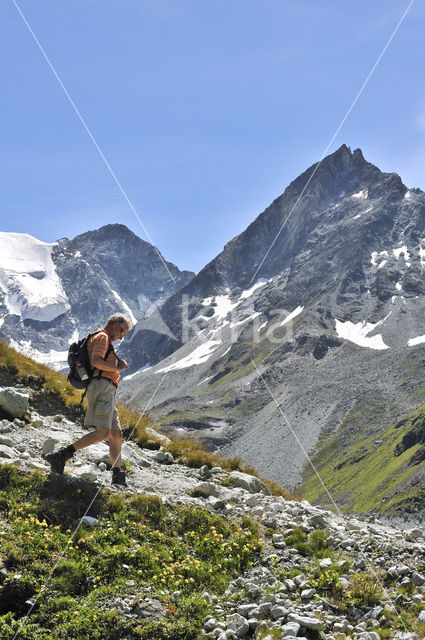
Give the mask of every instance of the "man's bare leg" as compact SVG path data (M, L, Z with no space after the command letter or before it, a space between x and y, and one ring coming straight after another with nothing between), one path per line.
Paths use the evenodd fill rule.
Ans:
M86 434L80 438L80 439L73 443L75 450L78 450L100 441L108 439L110 436L110 429L103 427L96 427L96 430Z
M112 467L116 467L121 468L121 456L122 436L122 432L116 429L110 429L110 441L109 448Z

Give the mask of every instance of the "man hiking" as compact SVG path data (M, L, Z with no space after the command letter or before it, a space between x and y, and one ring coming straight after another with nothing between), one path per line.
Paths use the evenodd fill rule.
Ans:
M118 358L111 344L117 340L122 340L131 328L131 321L127 316L120 314L114 314L108 320L103 328L90 337L87 347L88 354L93 371L93 377L87 388L87 410L85 416L84 425L95 429L73 443L45 456L50 465L53 472L63 474L65 462L71 458L77 450L109 438L109 449L112 466L112 484L127 486L124 472L121 468L121 456L122 434L117 411L115 407L115 398L120 379L120 372L128 366L127 362Z

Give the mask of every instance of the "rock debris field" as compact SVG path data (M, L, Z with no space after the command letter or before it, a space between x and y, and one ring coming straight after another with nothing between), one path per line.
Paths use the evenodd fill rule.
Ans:
M261 557L253 566L233 580L223 596L203 594L215 607L215 615L205 619L201 637L223 640L230 638L336 639L380 640L379 629L391 630L389 637L404 640L418 640L425 636L425 542L423 528L414 526L405 530L384 524L377 516L356 516L331 512L311 505L306 501L298 502L271 495L268 489L258 478L239 472L227 472L220 467L195 469L176 463L168 451L142 449L131 441L123 444L123 461L129 461L128 488L113 489L130 493L148 493L160 496L165 504L197 504L227 518L237 520L246 515L259 522L264 543ZM0 421L0 462L12 464L25 472L37 469L47 474L51 471L42 456L81 437L86 430L63 415L41 415L31 408L32 389L21 387L0 389L0 406L21 416ZM110 487L111 479L108 443L102 442L79 451L65 469L71 481L89 480ZM372 582L377 589L374 599L360 601L341 610L331 598L323 596L323 580L328 579L341 594L349 594L360 575L364 578L363 588ZM325 557L313 557L290 545L294 532L308 535L323 531ZM135 617L130 598L117 600L116 606L124 616ZM408 613L418 631L408 630L399 619ZM154 609L156 604L147 597L145 605ZM178 591L171 596L178 602ZM224 478L229 486L221 485ZM190 495L195 489L197 497Z

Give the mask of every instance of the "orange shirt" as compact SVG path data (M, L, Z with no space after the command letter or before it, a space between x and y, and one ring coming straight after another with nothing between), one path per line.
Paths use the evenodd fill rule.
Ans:
M103 329L98 329L102 333L98 333L90 338L87 347L90 362L93 368L92 359L94 356L98 356L104 359L109 346L109 338L107 334ZM106 371L102 370L102 377L109 378L118 389L120 379L120 373L118 370L112 371ZM113 350L111 351L107 357L106 362L115 366L118 364L118 359ZM94 367L93 371L95 377L99 376L100 370Z

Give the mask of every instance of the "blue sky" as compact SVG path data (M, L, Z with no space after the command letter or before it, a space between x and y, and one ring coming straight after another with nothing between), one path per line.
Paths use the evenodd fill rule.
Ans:
M164 258L183 268L198 271L277 197L294 178L320 158L409 3L401 0L292 0L70 0L65 3L54 0L16 0ZM11 0L0 4L0 82L2 87L0 164L1 198L0 228L4 231L26 232L48 242L114 222L124 223L144 239L148 239L116 185ZM329 151L343 144L362 149L366 158L385 171L397 171L407 186L425 188L425 88L424 5L416 0Z

